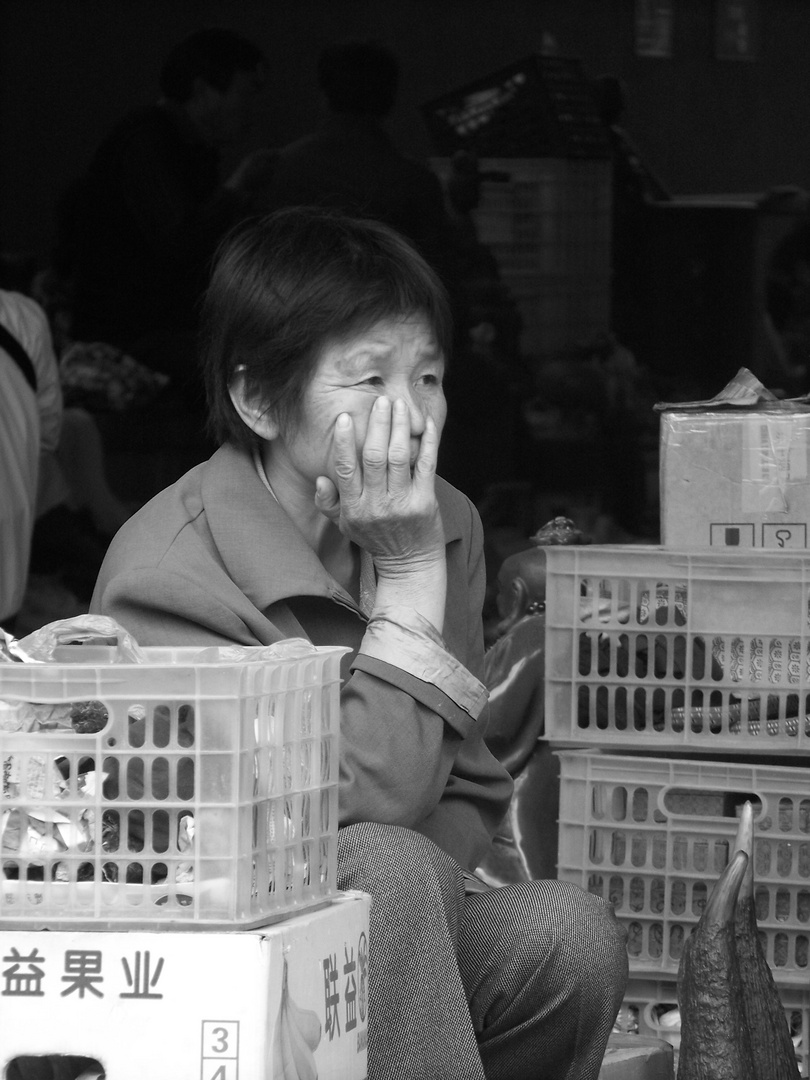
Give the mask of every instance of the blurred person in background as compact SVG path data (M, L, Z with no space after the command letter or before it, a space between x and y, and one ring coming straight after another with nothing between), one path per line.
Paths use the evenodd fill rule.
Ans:
M388 47L373 40L346 40L325 48L317 60L317 82L327 112L322 126L281 149L263 198L266 210L296 205L315 205L385 222L409 239L443 278L449 273L448 259L451 231L445 208L443 188L434 173L424 164L399 152L385 124L395 105L400 82L400 64Z
M67 604L74 615L86 610L109 540L135 508L119 498L108 483L102 439L93 416L83 408L65 406L59 366L46 313L34 299L17 291L0 290L0 625L14 634L22 608L30 615L27 589L33 579L45 575L53 580L42 622L49 621L47 603Z
M59 442L62 419L62 398L58 368L46 314L34 300L18 292L0 289L0 625L13 633L28 579L32 535L36 514L42 455L55 452Z
M204 288L210 258L223 234L249 211L252 186L264 177L273 153L263 150L247 155L229 178L220 180L221 151L240 142L250 125L264 85L264 56L258 47L229 29L213 28L194 32L172 49L161 70L159 100L124 117L101 142L86 172L65 190L57 211L57 240L53 261L54 286L66 290L75 339L105 342L127 351L138 360L171 376L181 387L195 393L197 380L194 359L196 304Z

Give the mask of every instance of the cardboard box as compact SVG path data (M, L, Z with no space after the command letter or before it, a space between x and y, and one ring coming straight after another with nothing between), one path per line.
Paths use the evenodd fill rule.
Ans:
M15 1057L75 1054L97 1060L105 1070L107 1080L140 1080L147 1076L177 1080L297 1080L298 1076L328 1080L365 1080L367 1067L369 896L345 892L320 908L263 928L225 932L207 931L77 932L0 931L0 1076Z
M744 368L733 381L711 401L658 406L660 413L660 493L662 545L669 548L735 550L754 548L775 551L810 549L810 485L807 481L810 455L810 399L777 400Z

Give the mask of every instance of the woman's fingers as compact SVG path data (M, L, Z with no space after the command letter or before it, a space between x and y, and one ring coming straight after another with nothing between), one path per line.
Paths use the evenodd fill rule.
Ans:
M439 437L434 420L426 417L416 461L412 468L412 418L407 402L400 398L393 400L381 395L371 409L362 446L358 450L353 419L347 414L341 414L335 422L334 435L336 486L321 476L316 487L316 501L319 508L330 517L348 514L350 519L371 521L395 513L421 513L433 500L433 487L438 453Z
M407 402L399 397L392 402L386 396L380 396L371 411L366 437L362 451L362 460L364 481L363 488L371 493L401 495L411 489L411 417Z
M387 490L388 455L391 432L391 415L392 409L390 400L384 396L380 396L376 400L370 412L366 436L362 449L363 490L373 493L381 493Z
M421 437L419 451L413 472L414 486L420 488L433 485L437 466L439 444L440 440L439 433L434 420L429 416L425 422L425 429Z
M411 489L411 420L408 408L404 400L397 399L393 402L390 435L387 454L388 472L388 481L387 486L389 494L400 497Z
M334 522L338 522L340 517L340 496L334 483L327 476L319 476L316 481L315 503L320 512Z
M362 474L358 464L354 425L351 417L345 413L338 416L335 423L333 439L334 439L335 467L339 489L337 493L339 498L360 496L363 486Z

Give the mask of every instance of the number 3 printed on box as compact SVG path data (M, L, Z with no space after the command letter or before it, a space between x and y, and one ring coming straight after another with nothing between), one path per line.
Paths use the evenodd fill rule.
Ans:
M202 1059L201 1080L238 1080L238 1051L239 1021L202 1021Z

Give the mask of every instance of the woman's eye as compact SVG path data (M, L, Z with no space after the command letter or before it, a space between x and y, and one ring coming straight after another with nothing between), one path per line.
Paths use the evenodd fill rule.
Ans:
M422 376L421 381L423 384L431 387L437 387L442 385L442 379L439 375L431 373Z
M375 387L379 387L384 385L384 381L381 376L371 376L363 380L363 385L369 385Z

